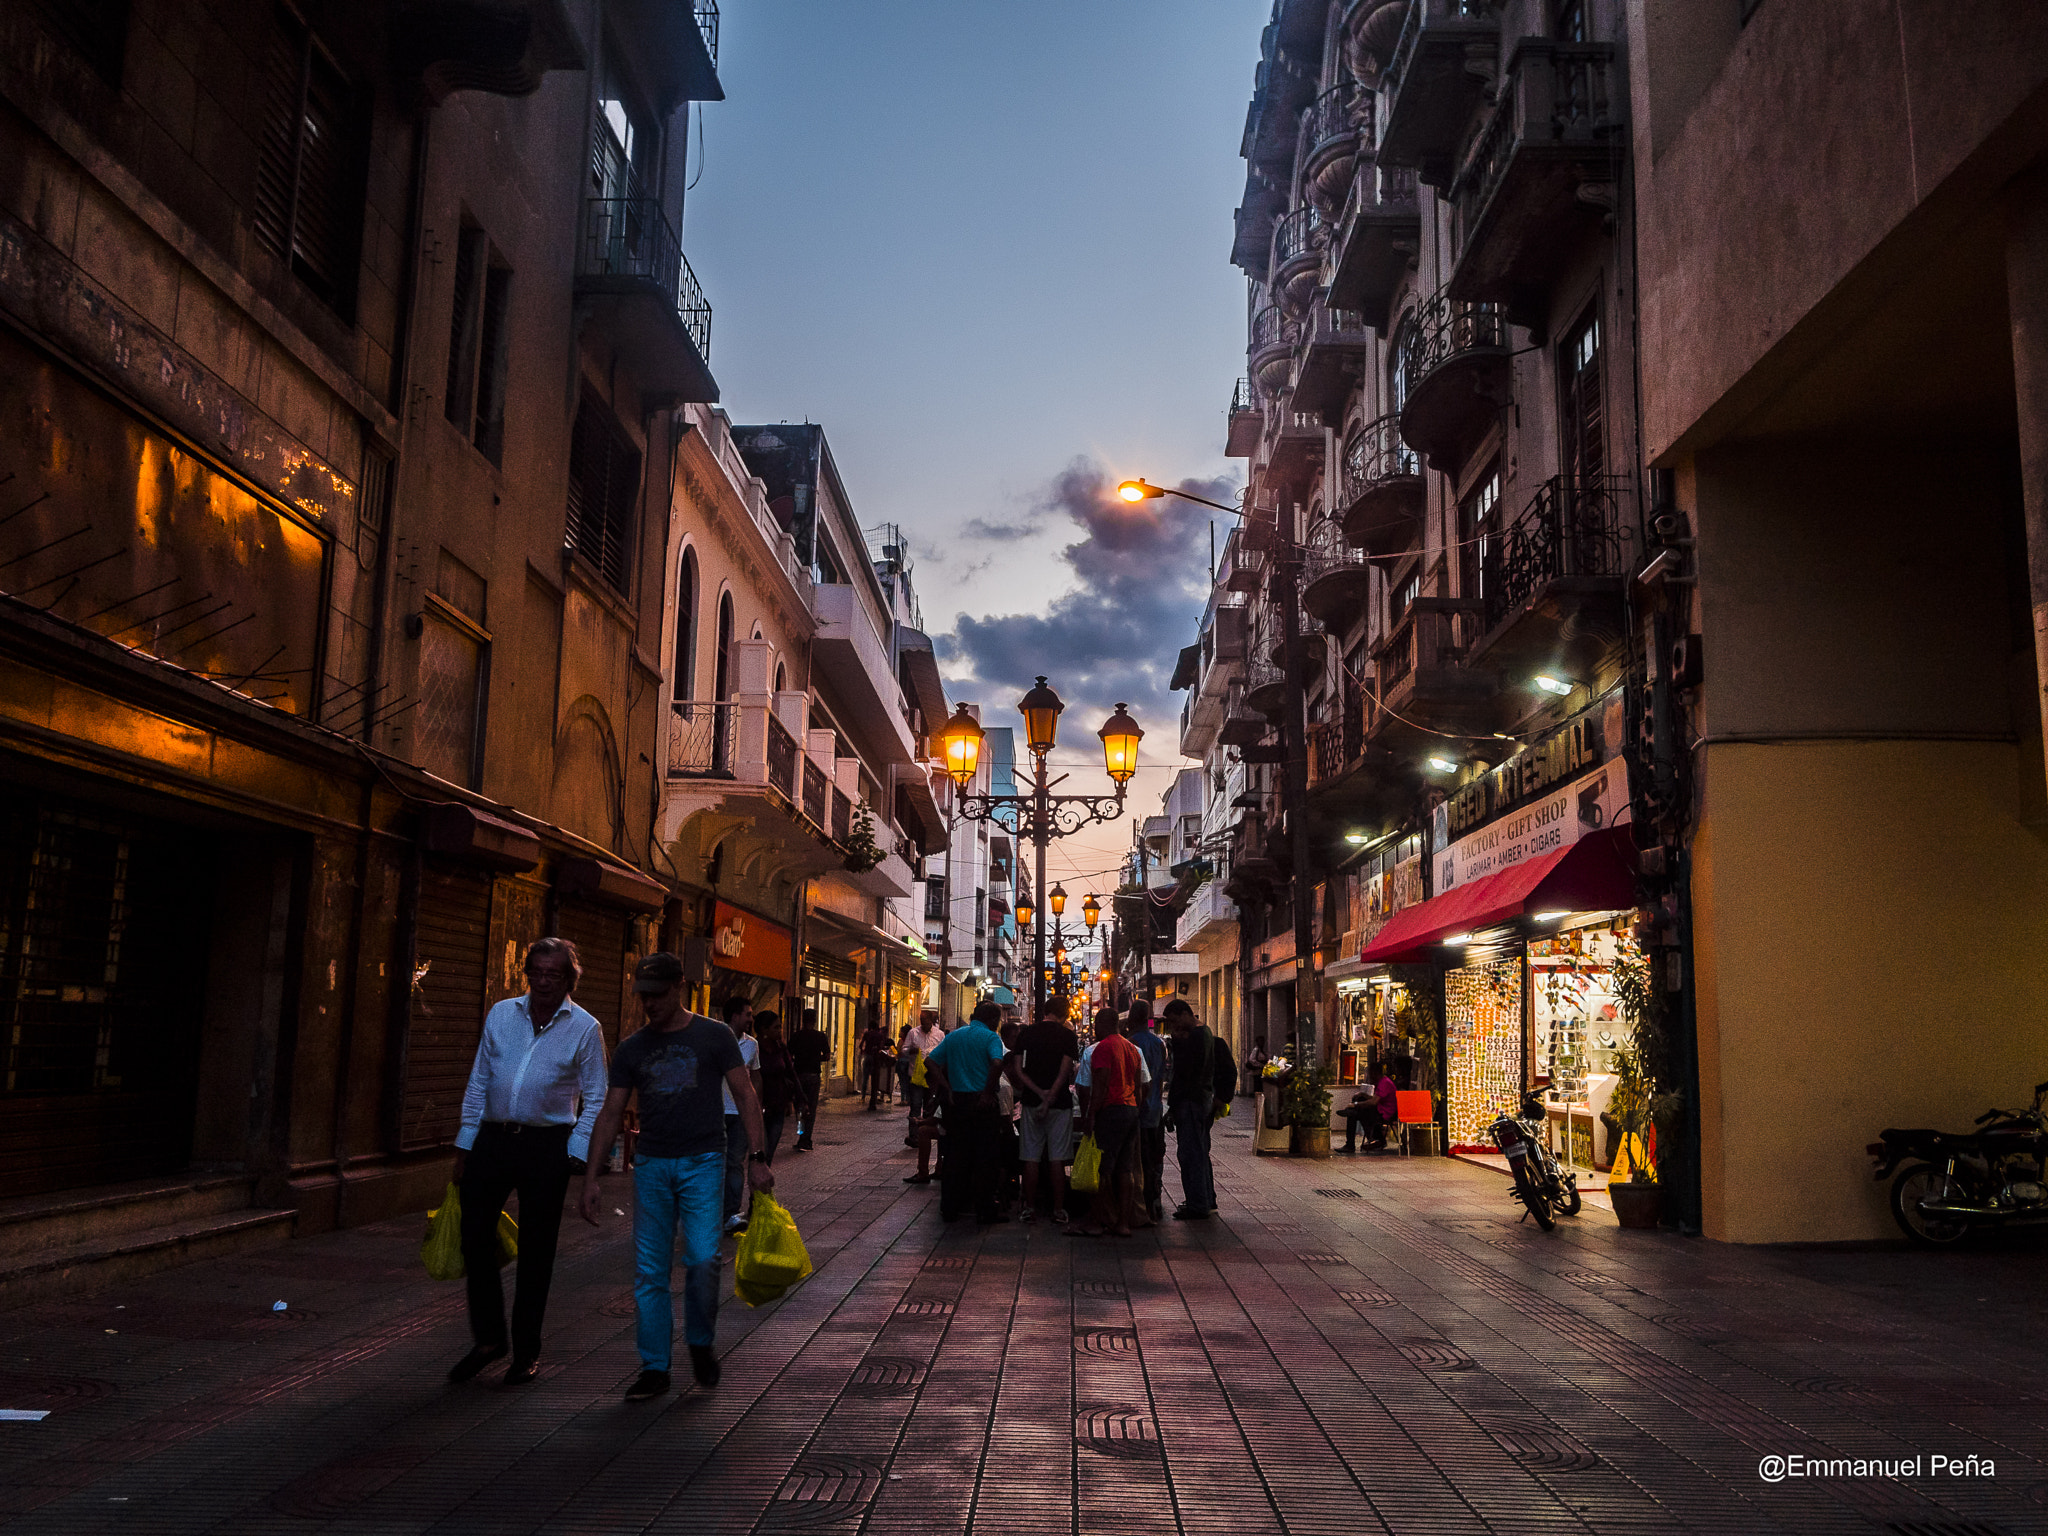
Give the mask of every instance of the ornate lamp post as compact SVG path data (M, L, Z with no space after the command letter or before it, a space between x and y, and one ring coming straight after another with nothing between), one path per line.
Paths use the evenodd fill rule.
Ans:
M1097 734L1103 743L1106 771L1116 786L1113 795L1054 795L1046 761L1055 744L1058 718L1065 706L1041 675L1017 706L1025 721L1027 746L1033 757L1033 779L1029 794L958 794L955 815L973 820L992 821L1033 844L1035 852L1035 890L1045 893L1056 917L1064 909L1065 891L1046 891L1046 849L1052 839L1069 835L1092 823L1114 821L1122 816L1127 786L1136 771L1138 750L1143 733L1122 702ZM964 791L978 763L982 729L962 707L940 735L941 750L949 773ZM1035 991L1031 1018L1047 996L1046 927L1041 921L1033 930ZM1032 905L1020 902L1016 910L1020 924L1031 926Z

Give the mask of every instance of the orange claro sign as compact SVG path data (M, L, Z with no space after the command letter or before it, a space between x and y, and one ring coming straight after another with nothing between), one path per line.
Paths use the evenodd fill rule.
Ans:
M791 974L792 934L789 929L719 900L715 902L711 946L713 963L730 970L785 981Z

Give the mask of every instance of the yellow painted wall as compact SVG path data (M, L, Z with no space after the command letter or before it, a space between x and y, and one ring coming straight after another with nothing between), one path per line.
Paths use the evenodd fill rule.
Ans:
M1862 1149L1886 1126L1932 1125L1965 1129L1985 1107L2024 1105L2034 1084L2048 1078L2048 841L2018 821L2020 752L2011 745L1946 741L1710 745L1703 753L1709 808L1694 843L1695 963L1699 1013L1704 1226L1708 1237L1746 1243L1892 1238L1899 1235Z

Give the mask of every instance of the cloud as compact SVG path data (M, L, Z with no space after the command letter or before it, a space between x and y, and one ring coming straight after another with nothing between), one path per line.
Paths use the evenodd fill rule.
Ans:
M1061 551L1078 585L1031 612L990 615L957 614L951 632L936 637L949 697L980 702L990 723L1013 724L1013 704L1042 672L1068 705L1062 748L1091 735L1117 702L1126 702L1148 732L1147 759L1176 757L1179 702L1167 687L1180 649L1192 643L1209 588L1209 524L1221 513L1172 497L1130 504L1117 497L1108 471L1089 459L1077 459L1054 477L1037 500L1028 523L1070 523L1080 536ZM1182 481L1178 488L1217 501L1231 502L1237 488L1233 478Z
M1037 518L1011 524L995 524L979 518L969 520L962 530L962 537L975 540L1001 542L1010 542L1025 539L1037 534L1042 526Z

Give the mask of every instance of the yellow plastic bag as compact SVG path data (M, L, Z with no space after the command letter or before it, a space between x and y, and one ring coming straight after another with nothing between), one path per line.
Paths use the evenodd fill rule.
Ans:
M1100 1184L1101 1150L1095 1138L1090 1134L1083 1137L1077 1149L1069 1183L1074 1190L1085 1193L1097 1191Z
M919 1052L914 1062L910 1074L910 1083L914 1086L922 1088L929 1087L924 1054Z
M757 1192L753 1196L746 1230L739 1242L735 1262L736 1296L752 1307L777 1299L790 1287L813 1272L812 1263L791 1214L767 1193Z
M430 1277L436 1280L454 1280L464 1278L466 1271L461 1244L461 1215L459 1190L451 1181L446 1187L442 1206L428 1213L429 1227L420 1253ZM517 1224L508 1213L501 1211L497 1229L500 1265L511 1262L517 1255Z

